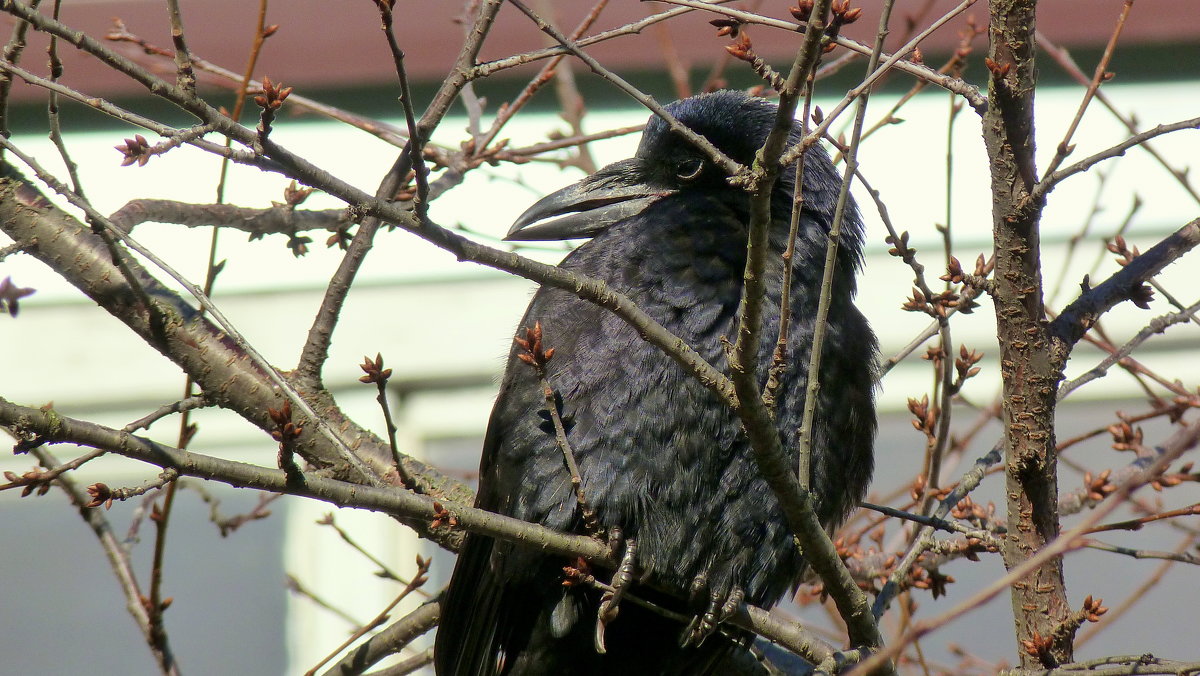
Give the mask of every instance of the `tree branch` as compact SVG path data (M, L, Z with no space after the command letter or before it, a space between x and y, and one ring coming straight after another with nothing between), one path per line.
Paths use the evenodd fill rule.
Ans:
M1033 555L1008 571L1008 573L948 611L936 617L918 621L900 638L889 644L886 649L874 655L861 666L866 673L897 655L908 645L935 630L983 606L987 601L1019 584L1049 562L1060 559L1064 553L1085 546L1087 541L1082 535L1098 522L1121 506L1132 493L1145 484L1136 478L1131 478L1121 484L1115 492L1072 529L1055 537ZM1161 453L1149 468L1149 472L1161 472L1200 440L1200 422L1177 429L1162 445ZM1046 668L1031 666L1025 669L1025 673L1041 675L1047 673Z
M944 74L920 64L901 58L907 54L902 50L894 54L880 53L885 62L884 69L896 69L940 87L963 98L978 114L983 115L988 105L988 100L982 96L978 88L961 79ZM794 32L805 32L806 25L776 19L703 0L656 0L666 3L692 9L699 9L731 17L747 23L757 24ZM861 55L868 56L874 51L872 46L839 35L832 41L836 44ZM965 7L950 11L951 16L963 11ZM976 0L964 0L965 5L973 5Z
M996 263L993 296L998 332L1003 393L1002 413L1006 464L1007 534L1004 558L1007 569L1026 573L1010 588L1016 643L1024 667L1051 667L1072 659L1072 634L1054 632L1072 612L1067 600L1061 558L1040 555L1059 536L1057 465L1054 449L1055 391L1062 372L1050 357L1051 343L1044 317L1043 283L1040 265L1040 218L1044 201L1030 197L1038 180L1034 157L1035 23L1036 0L995 0L990 3L990 48L986 63L989 73L989 107L982 126L991 172L992 216ZM1026 649L1034 641L1040 642L1038 651ZM1043 643L1039 637L1054 637Z
M1032 200L1042 199L1062 181L1072 176L1086 171L1102 161L1122 156L1131 148L1144 146L1148 140L1172 132L1189 129L1200 129L1200 116L1168 124L1162 124L1131 136L1120 143L1090 156L1071 165L1048 174L1035 187L1030 196Z
M352 507L382 512L403 519L423 535L451 547L459 538L446 537L446 527L433 528L429 524L448 510L462 527L483 534L543 549L549 553L582 557L606 565L614 565L608 545L588 537L561 534L542 526L494 514L461 504L439 501L432 497L390 487L378 488L321 476L315 472L305 472L298 481L284 471L203 455L164 445L143 437L48 411L21 406L0 397L0 424L10 428L22 439L34 435L45 443L68 442L98 448L177 472L181 475L213 480L235 486L313 498L341 507Z
M279 396L271 382L219 329L171 290L163 286L133 259L126 262L142 287L168 319L157 333L145 308L130 291L100 238L79 222L50 203L35 188L8 168L0 179L0 228L25 250L55 269L57 273L126 325L143 340L194 377L212 403L230 409L264 431L274 428L266 409L279 405ZM363 460L373 465L382 475L390 465L390 452L381 441L346 418L327 393L320 391L304 393L331 425L344 430L343 436ZM470 502L472 493L464 485L411 458L406 458L408 472L421 478L423 491L455 501ZM316 467L340 468L339 474L347 471L332 443L310 430L303 431L296 448Z
M1101 315L1119 303L1131 298L1133 293L1148 280L1158 274L1167 266L1200 244L1200 217L1186 224L1129 263L1098 286L1087 289L1048 325L1048 335L1052 343L1051 352L1058 368L1064 366L1072 348L1095 323Z
M35 436L44 443L67 442L98 448L188 476L220 482L234 486L311 498L338 506L376 511L397 517L424 535L454 550L461 538L461 529L539 549L547 553L572 558L581 556L602 566L616 566L608 545L590 537L564 534L546 527L459 504L439 502L431 497L407 491L365 486L329 478L310 471L297 481L285 471L203 455L168 446L129 433L44 410L21 406L0 397L0 425L8 428L21 440ZM832 647L800 626L775 619L765 610L750 606L729 621L810 658L823 659L833 652ZM447 512L454 517L458 528L434 527L429 524Z
M128 554L102 511L85 506L91 501L90 496L78 487L71 477L59 474L55 480L62 488L83 519L91 528L103 549L126 600L126 606L146 641L152 655L164 676L179 676L179 667L169 646L165 632L159 626L157 634L150 618ZM52 472L61 466L47 450L36 448L31 451L43 466ZM7 403L0 399L0 405Z
M337 663L324 672L322 676L350 676L362 674L369 668L390 655L397 653L418 637L426 633L438 624L440 617L440 604L436 599L425 603L368 639L350 651Z
M271 167L307 185L318 188L353 206L357 212L388 222L456 255L460 261L471 261L518 275L539 283L566 290L609 310L636 328L647 341L661 349L731 407L737 406L737 397L729 380L682 341L638 308L625 296L611 290L603 282L578 276L555 266L545 265L512 253L481 245L435 224L418 222L409 209L379 200L326 172L268 139L262 143L269 157L277 162ZM257 133L235 122L202 101L189 96L96 41L58 22L31 11L24 4L3 0L0 8L29 21L38 29L62 37L143 85L150 91L214 125L216 130L249 147L261 143ZM470 70L455 69L430 105L429 111L444 111L454 99L453 91L470 77ZM427 134L426 114L417 127Z

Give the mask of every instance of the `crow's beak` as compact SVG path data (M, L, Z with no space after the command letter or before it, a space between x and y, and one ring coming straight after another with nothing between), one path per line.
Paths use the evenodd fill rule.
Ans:
M642 160L634 158L609 165L577 183L550 194L534 204L517 219L504 239L510 241L560 240L592 237L614 224L640 213L656 200L674 191L667 189L655 189L646 185Z

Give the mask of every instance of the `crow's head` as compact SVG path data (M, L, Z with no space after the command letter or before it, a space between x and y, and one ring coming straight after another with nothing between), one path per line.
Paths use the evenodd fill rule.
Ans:
M592 237L615 224L635 216L665 197L697 191L709 196L727 194L730 202L747 203L745 192L729 184L727 175L686 139L670 130L664 120L652 115L634 157L608 165L579 182L544 197L524 212L509 230L507 240L553 240ZM678 101L667 106L669 112L740 164L750 165L774 123L777 107L771 102L736 91L720 91ZM805 156L805 211L827 229L831 221L840 181L823 149L814 145ZM794 169L790 166L776 182L772 210L785 222L790 211ZM857 258L862 236L858 215L851 206L843 237L853 258ZM799 130L792 128L791 143L799 141Z

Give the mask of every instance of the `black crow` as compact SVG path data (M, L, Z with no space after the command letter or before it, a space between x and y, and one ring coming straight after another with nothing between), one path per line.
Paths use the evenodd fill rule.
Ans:
M715 395L617 316L566 291L543 286L531 301L520 326L542 325L544 346L556 350L544 368L586 491L602 529L618 528L636 547L637 578L629 592L694 618L728 597L770 607L798 582L804 564L772 491L762 479L738 419ZM520 217L508 235L511 240L593 238L565 257L561 267L606 281L719 368L726 368L724 339L734 339L746 254L749 197L701 152L656 117L651 117L634 158L615 163L539 201ZM683 674L728 673L721 664L744 644L745 635L722 630L696 645L681 645L687 625L625 601L606 629L604 655L595 646L599 590L562 584L568 559L469 533L445 597L435 652L440 676L511 674ZM863 244L863 225L852 201L845 212L821 369L821 385L812 439L811 480L820 520L832 529L863 497L873 468L875 336L852 301ZM483 444L477 507L564 531L584 534L586 528L535 369L517 358L522 349L514 346ZM793 265L789 354L778 397L776 420L781 440L794 458L827 239L841 182L824 150L814 145L804 157L803 208ZM750 164L772 126L777 108L767 100L725 90L668 105L671 114L739 162ZM789 168L774 186L760 359L769 365L778 332L783 257L792 205L794 171ZM594 571L604 581L612 572Z

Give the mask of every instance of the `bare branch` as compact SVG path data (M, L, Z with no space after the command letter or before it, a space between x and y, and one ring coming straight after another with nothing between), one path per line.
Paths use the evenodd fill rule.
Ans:
M305 673L305 676L314 676L321 667L354 642L388 620L390 612L402 601L413 592L419 590L428 580L428 571L432 559L423 558L418 554L416 558L418 571L411 582L407 583L402 591L373 619L359 628L330 654L315 666Z
M273 428L266 409L278 405L278 396L270 380L225 338L224 332L206 319L196 316L196 310L171 290L163 286L133 260L128 264L140 283L156 301L160 311L177 318L156 329L149 320L147 312L126 287L104 244L87 228L51 204L29 184L10 173L0 184L0 227L27 251L55 266L56 272L132 329L134 333L195 377L205 393L212 395L212 404L229 408L263 430ZM385 472L390 454L371 434L344 418L339 409L321 393L313 393L327 421L344 429L346 438L353 439L360 456ZM471 494L460 482L449 479L424 464L405 457L410 473L421 477L422 490L430 494L466 502ZM318 434L306 433L299 439L299 449L318 467L339 467L338 453Z
M449 510L461 527L487 535L542 548L551 553L582 557L607 565L614 565L609 546L589 537L561 534L544 527L459 504L439 502L432 497L392 488L379 488L327 478L312 472L304 473L303 482L293 481L285 471L202 455L163 445L148 439L56 413L15 405L0 396L0 424L10 428L23 437L31 432L47 443L67 441L97 448L171 470L179 474L217 481L235 486L313 498L336 505L377 511L400 517L415 527L421 534L445 545L455 542L428 525L441 514Z
M1163 333L1169 326L1194 320L1200 309L1200 300L1191 306L1177 313L1170 313L1155 318L1117 350L1087 372L1072 380L1061 384L1058 389L1057 397L1060 402L1075 390L1091 381L1104 377L1112 366L1131 354L1139 346L1152 336Z
M181 475L201 478L235 486L312 498L338 506L376 511L399 517L423 535L451 548L457 546L458 539L434 531L448 529L444 526L433 528L430 523L448 511L454 517L458 527L553 554L584 558L604 566L616 566L609 545L590 537L558 533L543 526L495 514L461 504L443 504L430 497L407 491L372 487L330 479L311 472L305 474L303 483L293 482L285 471L207 456L163 445L142 437L48 411L15 405L0 396L0 425L8 428L20 438L36 434L46 443L66 442L106 449L110 452L168 469ZM807 656L829 655L833 648L801 627L778 621L762 609L748 607L730 621Z
M130 233L139 225L148 222L176 224L191 228L214 226L245 232L255 238L272 234L293 235L314 230L338 231L353 225L345 209L311 210L290 209L285 206L258 208L240 207L228 204L195 204L156 199L139 199L131 201L108 217L114 226Z
M883 70L893 68L925 80L964 98L975 111L982 115L987 107L987 99L983 97L978 88L960 79L943 74L903 58L907 54L903 49L894 54L881 53L884 63ZM655 0L692 9L702 9L734 18L744 22L768 26L794 32L804 32L805 25L774 19L757 14L723 6L703 0ZM839 35L833 42L840 46L865 56L870 56L873 47ZM966 7L952 10L952 15L962 12ZM966 0L967 7L977 0Z
M1048 335L1054 342L1051 353L1060 366L1065 363L1073 346L1098 319L1102 314L1121 302L1131 298L1136 289L1200 243L1200 217L1188 223L1141 255L1096 287L1088 288L1056 318L1049 325Z
M397 653L418 637L426 633L436 626L440 617L440 605L436 600L427 602L368 639L345 655L339 662L323 672L323 676L350 676L364 673L369 668L388 656Z
M488 0L479 7L474 24L459 54L453 75L445 80L418 124L411 119L411 100L404 103L411 133L405 147L381 182L375 194L375 201L391 202L413 168L422 169L420 152L423 142L437 126L461 90L469 81L463 73L475 60L491 27L501 3L497 0ZM386 219L377 214L367 214L329 283L302 350L296 370L300 381L310 387L320 389L321 373L341 310L354 279L372 245L377 230ZM409 227L421 232L427 224L426 205L406 210L405 219L413 222ZM303 182L319 188L324 183L315 176L311 176ZM293 166L302 161L286 152L289 157L288 165ZM429 201L427 184L419 198L424 202ZM403 73L401 53L396 67ZM271 147L278 152L283 150L272 142ZM347 204L355 204L364 200L354 200ZM322 176L328 175L318 169L317 173Z
M90 221L102 229L99 233L103 238L106 231L120 239L123 243L155 264L189 292L220 326L222 330L254 364L278 389L283 396L297 406L304 414L333 445L343 460L369 483L379 486L379 480L375 472L356 455L345 441L334 432L325 419L317 415L291 384L249 344L202 291L152 252L135 241L126 233L117 228L87 202L71 191L42 169L32 158L20 155L22 160L37 172L39 177L75 206L85 211ZM160 315L160 304L151 301L142 284L131 269L134 264L115 252L115 245L108 241L108 247L132 288L140 294L139 303L148 313L149 331L157 336L165 331L166 319ZM5 139L0 139L0 143L16 154L21 154Z
M1073 148L1071 141L1084 114L1102 82L1106 81L1112 74L1106 72L1115 50L1116 44L1122 32L1133 5L1133 0L1125 0L1124 6L1106 46L1103 54L1095 69L1093 79L1089 82L1083 98L1067 130L1043 176L1043 181L1053 173Z
M596 74L612 83L666 122L672 131L686 139L729 175L733 176L743 173L745 168L730 158L706 139L680 122L656 101L582 51L581 47L559 31L531 10L519 0L509 0L512 4L525 14L544 32L552 37L583 62Z
M195 90L196 80L192 67L190 54L186 44L184 28L178 0L166 0L171 27L172 40L175 46L175 57L177 73L177 86L186 91L194 94Z
M1200 129L1200 117L1167 124L1163 124L1136 134L1118 144L1059 170L1047 173L1030 194L1030 200L1041 200L1063 180L1072 176L1086 171L1095 165L1105 160L1122 156L1131 148L1144 147L1147 141L1161 135L1185 129Z
M1009 589L1012 584L1021 580L1039 567L1069 551L1084 546L1087 540L1081 535L1121 505L1132 492L1143 485L1139 479L1132 478L1120 485L1115 493L1072 529L1057 536L1035 554L983 589L945 613L936 617L916 622L903 636L862 664L864 674L882 666L912 642L982 606L989 600ZM1194 423L1178 430L1164 442L1161 454L1147 470L1152 473L1161 471L1200 440L1200 423ZM1039 674L1047 672L1038 669Z
M1076 81L1087 87L1089 81L1067 51L1057 45L1038 30L1035 35L1039 47L1062 67ZM1196 202L1200 204L1200 193L1190 184L1187 171L1174 168L1167 162L1166 158L1147 142L1139 146L1156 159ZM1139 132L1132 116L1121 113L1103 91L1097 89L1095 96L1122 124L1131 135Z
M63 475L56 479L84 520L91 528L101 545L126 599L126 606L140 630L155 660L164 676L178 676L180 672L174 656L169 647L165 632L155 638L153 627L128 554L102 511L86 507L91 500L90 496L79 488L69 476ZM59 466L57 461L47 450L38 448L31 451L47 469L53 471ZM8 403L0 398L0 406Z
M16 21L13 26L9 41L5 45L2 53L3 61L14 64L19 61L27 44L26 37L29 26L28 22L22 21ZM11 132L8 126L9 117L8 113L9 99L13 81L9 71L3 71L0 75L0 136L6 138L10 137ZM35 9L40 5L41 0L30 0L30 6Z

